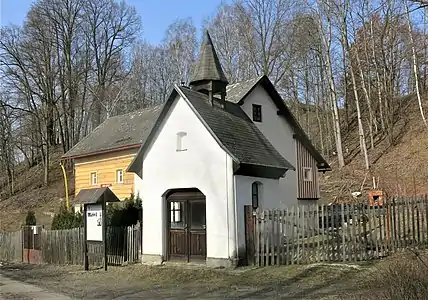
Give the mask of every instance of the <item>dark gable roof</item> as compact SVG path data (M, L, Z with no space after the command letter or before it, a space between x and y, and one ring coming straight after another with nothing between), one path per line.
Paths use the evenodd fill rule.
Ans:
M227 84L228 81L223 71L218 57L215 50L210 36L206 30L204 37L200 50L198 60L193 74L191 80L190 84L200 81L212 80L219 81L223 82Z
M82 157L115 150L123 149L138 148L146 138L150 131L161 110L162 106L158 106L139 110L126 114L109 118L101 124L66 153L61 158L69 158Z
M167 102L148 138L142 146L138 154L128 168L128 170L136 173L140 173L144 154L152 139L156 133L168 111L178 94L182 95L207 129L213 136L224 150L232 157L236 165L235 174L252 175L257 175L275 178L283 176L287 169L295 169L289 162L285 160L242 110L239 106L233 103L226 103L225 108L210 105L208 96L199 92L190 89L186 87L176 87Z
M278 108L278 114L283 116L287 120L294 130L294 137L301 142L304 147L308 150L318 163L318 169L321 171L330 171L331 167L328 163L314 146L309 138L306 134L285 103L282 98L278 93L271 81L270 81L266 75L227 86L227 91L226 100L237 104L241 105L248 94L259 84L263 86Z

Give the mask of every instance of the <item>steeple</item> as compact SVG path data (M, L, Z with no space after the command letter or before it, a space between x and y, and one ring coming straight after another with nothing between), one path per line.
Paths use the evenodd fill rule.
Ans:
M228 81L223 71L208 31L206 31L204 37L200 50L197 64L190 82L190 87L193 89L208 95L212 104L214 104L214 95L220 95L219 102L223 107L226 94L226 88Z

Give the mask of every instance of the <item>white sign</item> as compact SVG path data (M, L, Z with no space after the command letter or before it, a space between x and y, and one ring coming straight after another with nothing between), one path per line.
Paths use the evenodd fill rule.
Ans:
M103 226L102 205L100 204L89 204L91 205L87 205L86 220L87 240L90 241L103 241L103 232L102 230Z

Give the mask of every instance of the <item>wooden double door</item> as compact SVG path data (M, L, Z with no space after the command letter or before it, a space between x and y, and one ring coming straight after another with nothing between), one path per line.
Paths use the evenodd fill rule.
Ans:
M188 262L206 259L207 248L206 239L206 205L205 196L200 192L191 191L189 192L177 192L170 195L167 199L167 206L168 224L167 228L168 246L168 260L183 260Z

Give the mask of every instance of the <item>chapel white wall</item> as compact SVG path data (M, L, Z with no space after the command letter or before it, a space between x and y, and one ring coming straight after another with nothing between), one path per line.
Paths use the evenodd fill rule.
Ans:
M236 175L234 176L235 182L235 186L237 214L237 233L238 249L245 249L245 222L244 205L252 205L252 186L253 182L257 182L261 183L259 206L260 210L267 209L273 209L278 208L278 202L281 198L282 188L278 179L273 179Z
M160 131L144 157L142 177L136 184L143 200L143 254L166 256L166 210L163 195L168 189L183 188L198 188L206 197L206 204L207 258L220 258L227 259L236 255L236 246L235 209L232 161L229 155L223 150L201 122L183 98L177 97L164 121ZM183 146L188 150L176 152L176 132L186 132L187 136L183 140Z

